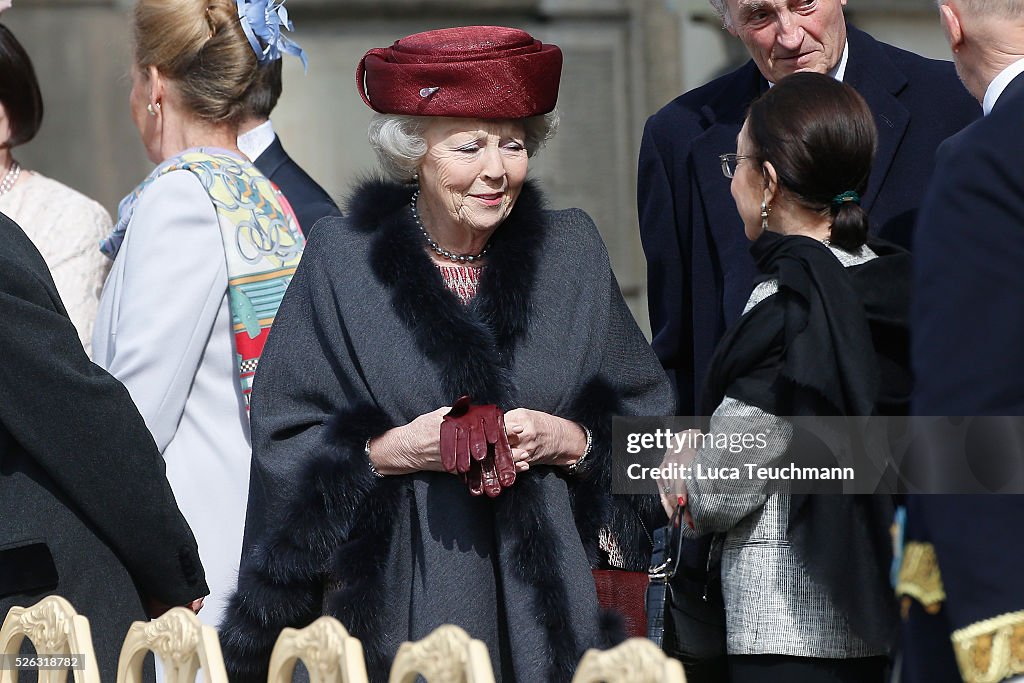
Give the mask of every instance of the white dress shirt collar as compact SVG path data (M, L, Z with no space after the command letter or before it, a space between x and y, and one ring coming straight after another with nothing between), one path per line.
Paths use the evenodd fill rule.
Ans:
M237 145L240 151L248 157L251 161L254 161L267 150L274 140L276 135L270 120L267 121L237 137Z
M849 43L848 38L844 45L843 53L839 62L833 69L828 72L828 75L843 83L847 67L849 54Z
M1019 75L1024 72L1024 57L1006 68L995 77L987 89L983 102L983 106L984 116L990 114L996 102L1008 85Z

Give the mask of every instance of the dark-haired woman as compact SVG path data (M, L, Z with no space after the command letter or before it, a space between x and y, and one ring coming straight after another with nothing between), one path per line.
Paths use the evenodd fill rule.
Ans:
M40 128L43 114L43 104L39 86L31 61L25 50L6 26L0 25L0 211L16 221L38 249L49 267L61 299L87 352L91 352L91 337L101 289L110 263L95 246L110 231L111 219L106 210L97 202L62 184L39 173L23 168L12 155L12 149L31 140Z
M786 78L753 104L737 141L737 154L723 155L722 164L761 274L739 322L726 334L714 357L704 391L703 409L712 434L742 430L767 435L767 447L738 454L711 448L698 450L694 460L705 468L746 463L765 463L793 455L794 423L785 416L864 416L905 411L909 382L906 327L909 263L906 252L868 238L867 216L858 204L867 184L877 135L868 106L853 89L824 75L800 73ZM662 499L669 510L676 501L685 502L691 528L698 534L717 534L722 543L721 574L726 613L729 681L882 682L894 636L893 603L888 583L890 499L879 496L815 496L777 493L751 481L723 496L723 485L697 479Z

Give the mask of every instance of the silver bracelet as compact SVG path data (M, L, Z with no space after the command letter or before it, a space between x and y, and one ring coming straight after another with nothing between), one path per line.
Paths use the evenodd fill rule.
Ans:
M370 443L373 437L366 439L364 450L370 472L377 478L384 478L384 475L377 471L372 462L370 458Z
M578 473L590 454L592 449L593 443L592 433L590 429L583 425L580 425L584 432L586 437L586 446L584 452L580 458L567 467L570 474L574 474Z

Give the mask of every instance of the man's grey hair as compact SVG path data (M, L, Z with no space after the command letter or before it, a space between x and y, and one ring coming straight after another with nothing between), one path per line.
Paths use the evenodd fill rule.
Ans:
M421 161L427 150L425 132L433 117L384 114L373 115L369 125L369 141L377 156L382 169L389 178L398 182L411 182L418 171ZM528 156L532 157L552 138L557 129L559 116L557 110L547 114L516 120L524 125L525 138L524 142Z
M709 0L710 4L719 16L720 19L724 28L729 28L733 23L726 4L726 0Z
M971 13L981 16L999 17L1009 19L1020 19L1024 14L1024 0L955 0L956 4ZM949 4L948 0L937 0L936 5Z

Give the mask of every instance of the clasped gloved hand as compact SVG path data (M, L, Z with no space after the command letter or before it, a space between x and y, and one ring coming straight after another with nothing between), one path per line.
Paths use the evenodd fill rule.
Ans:
M468 396L462 396L453 405L451 410L443 418L440 430L440 446L442 463L447 472L460 475L473 495L485 494L492 498L498 496L503 488L508 488L514 484L516 476L512 453L505 430L503 412L495 405L472 405Z

